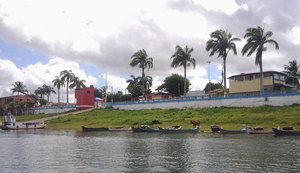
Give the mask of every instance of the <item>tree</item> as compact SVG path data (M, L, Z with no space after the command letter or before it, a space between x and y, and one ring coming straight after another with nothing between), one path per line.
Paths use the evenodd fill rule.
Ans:
M145 68L149 68L147 69L153 68L153 58L149 57L144 49L143 49L136 52L131 56L132 61L130 62L130 66L135 67L137 66L142 69L142 92L144 99L145 97Z
M17 93L18 97L19 95L19 93L25 94L29 92L28 91L26 88L26 85L22 84L24 83L20 81L18 81L13 84L12 85L13 87L11 89L13 95L16 91Z
M193 48L189 49L186 45L184 49L178 45L177 45L175 49L176 49L174 54L171 57L172 60L171 67L176 68L179 66L183 66L184 70L184 92L183 92L185 97L186 95L187 84L186 73L186 68L192 65L194 69L196 65L196 60L193 58L191 58L191 53L193 52Z
M40 99L44 99L45 91L43 87L39 87L33 92L37 95L40 95Z
M265 47L265 44L270 43L270 44L274 44L276 50L280 49L278 44L275 40L271 39L270 39L274 33L270 31L266 31L265 33L264 29L259 26L256 28L248 28L246 29L246 33L243 38L247 38L247 42L242 49L242 53L243 57L246 53L248 57L249 56L251 56L256 50L255 63L257 65L259 65L260 71L260 90L261 94L264 93L263 78L262 56L262 53L267 50L267 47Z
M95 86L94 91L94 96L100 98L102 98L103 99L105 95L106 91L106 86L104 86L100 88L96 88Z
M204 89L205 93L209 93L207 92L217 89L222 89L223 87L221 83L214 83L210 82L208 83L207 83Z
M131 93L133 97L138 97L142 95L143 95L142 85L141 84L141 77L136 77L133 75L131 75L131 79L129 79L125 82L129 83L127 87L127 90Z
M73 72L72 74L72 70L66 71L68 70L64 70L60 72L60 76L62 81L66 82L67 98L67 103L69 103L68 94L69 84L71 80L72 82L72 80L75 76Z
M291 84L297 85L299 84L297 76L298 78L299 74L299 65L296 60L291 61L287 62L289 63L288 65L284 65L284 69L286 73L288 73L289 76L288 77L286 80L286 83Z
M45 83L42 87L44 92L47 96L47 100L49 103L49 98L51 94L51 93L55 93L56 95L56 93L53 88L54 87L52 87L48 85L45 85Z
M63 79L62 81L57 75L54 80L52 82L54 87L57 87L58 93L57 91L58 95L58 104L60 104L60 88L64 86L65 86Z
M235 55L237 54L236 48L235 41L240 41L240 39L235 37L232 38L232 34L226 31L220 30L216 30L210 34L211 39L207 41L206 46L206 51L211 51L209 55L209 56L213 56L216 52L217 53L219 58L220 56L223 60L223 64L222 69L223 67L222 76L222 81L224 81L224 87L225 91L227 89L226 80L226 61L228 53L232 50Z
M164 91L175 96L179 96L184 94L184 92L189 90L190 83L189 80L178 74L173 74L170 76L166 77L163 84L157 87L159 88L155 89L159 91ZM183 88L186 81L186 89Z
M84 83L87 81L83 80L80 80L79 77L74 76L72 80L70 81L71 83L69 87L71 89L76 88L74 89L78 89L86 87Z

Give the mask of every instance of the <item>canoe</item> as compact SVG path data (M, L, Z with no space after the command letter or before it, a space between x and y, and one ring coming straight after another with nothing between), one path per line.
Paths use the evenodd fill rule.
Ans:
M43 123L41 122L27 122L25 123L15 123L3 125L1 127L2 130L22 130L39 129L43 129L47 126Z
M143 126L136 127L132 127L132 131L136 133L145 132L150 133L159 132L159 130L157 129L152 128L147 125L141 125Z
M101 131L107 131L110 129L108 128L103 127L95 128L90 128L83 126L82 127L82 131L85 132Z
M264 128L262 127L256 127L252 129L249 128L247 132L249 134L273 134L273 131L271 130L264 130Z
M247 134L247 129L235 130L230 130L220 129L219 133L222 134Z
M276 128L272 128L273 131L275 136L279 136L286 135L291 136L296 135L300 135L300 131L298 130L280 130Z
M196 127L189 129L183 129L180 127L163 128L159 127L159 131L162 133L198 133L200 128L201 127L197 126Z
M115 132L129 131L132 131L132 128L127 128L119 127L115 127L113 128L109 128L108 131Z
M211 128L212 133L218 133L220 131L221 127L217 125L212 125Z

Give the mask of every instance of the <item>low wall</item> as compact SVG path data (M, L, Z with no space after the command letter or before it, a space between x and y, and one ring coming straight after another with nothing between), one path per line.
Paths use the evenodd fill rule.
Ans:
M60 106L44 107L40 107L32 108L28 110L29 112L30 110L31 114L57 114L66 112L76 110L76 106L74 105L72 106Z
M262 96L255 97L251 97L229 98L206 99L181 100L174 100L164 101L154 102L156 101L150 102L135 103L119 104L113 104L113 108L117 109L126 110L131 110L154 109L175 109L194 108L198 108L221 107L254 107L266 105L275 106L286 106L300 103L300 94L295 94L291 95L269 96L260 97Z

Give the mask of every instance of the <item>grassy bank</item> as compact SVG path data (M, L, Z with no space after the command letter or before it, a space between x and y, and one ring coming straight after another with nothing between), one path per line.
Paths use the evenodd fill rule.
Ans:
M300 106L296 105L295 106L279 107L275 107L265 106L253 108L216 108L194 109L186 109L182 110L178 109L160 110L139 110L135 111L119 110L105 109L107 110L96 110L91 112L75 115L71 115L46 122L48 127L52 129L69 129L80 130L81 126L96 127L110 127L121 126L128 127L146 124L156 127L159 125L152 125L152 120L157 119L163 123L158 126L166 127L176 125L180 125L186 128L191 127L190 120L200 120L201 122L202 129L209 130L210 125L215 124L221 125L224 128L237 129L241 128L242 124L248 124L252 126L261 126L269 129L273 127L284 126L292 126L296 129L300 129Z

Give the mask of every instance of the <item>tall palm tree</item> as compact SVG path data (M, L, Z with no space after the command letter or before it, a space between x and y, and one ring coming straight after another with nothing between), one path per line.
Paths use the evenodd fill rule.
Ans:
M24 94L28 93L28 90L26 89L26 85L22 84L24 83L20 81L18 81L13 84L12 85L13 87L11 89L13 95L16 91L17 93L18 97L20 93Z
M247 38L247 42L242 49L242 53L243 57L246 53L248 57L249 56L250 56L256 51L255 65L259 65L260 71L260 93L262 94L264 93L263 78L262 56L262 53L267 50L267 47L265 47L265 44L269 43L274 44L276 50L280 49L278 44L275 40L271 39L270 39L274 33L270 31L266 31L265 33L264 29L259 26L256 28L248 28L246 29L246 33L243 38Z
M60 72L60 76L62 81L66 82L67 98L67 103L69 103L68 94L69 84L71 80L75 77L74 73L72 73L72 70L66 71L68 70L64 70Z
M140 81L141 77L137 76L139 77L135 77L134 75L130 75L131 79L129 79L125 82L129 83L129 85L134 84L138 84Z
M45 91L46 90L42 87L38 87L34 92L36 95L40 95L40 99L44 99Z
M61 80L57 75L54 80L52 82L54 87L57 87L58 93L58 104L60 104L60 88L64 86L65 85L63 80Z
M297 76L298 78L299 74L299 65L296 60L291 61L287 62L289 63L288 65L284 65L284 69L286 73L288 73L289 76L288 77L286 81L287 83L298 84L299 84Z
M69 87L71 89L75 88L76 89L80 89L81 88L86 87L84 83L87 81L83 80L80 80L78 76L77 78L76 76L70 81L71 83Z
M189 49L186 45L184 48L184 50L181 46L177 45L175 49L176 49L175 53L171 56L171 59L173 59L171 65L171 67L176 68L179 66L183 66L184 70L184 96L186 96L186 91L187 87L186 83L186 68L192 65L194 69L196 65L196 61L195 59L191 57L191 53L193 52L193 48Z
M54 87L52 87L48 85L45 85L45 83L42 87L44 91L47 96L47 100L49 103L49 98L51 94L52 93L56 93L53 88Z
M149 68L147 69L153 68L153 58L149 57L144 49L143 49L134 53L131 57L132 61L130 62L130 66L135 67L137 66L142 69L142 88L143 98L145 98L145 90L144 86L145 82L144 77L145 79L145 68Z
M237 54L236 48L235 41L240 41L240 39L235 37L232 37L232 34L229 32L222 30L216 30L210 34L211 39L207 41L206 46L206 51L211 51L209 56L213 56L216 52L218 55L219 58L220 56L223 60L223 62L222 69L223 67L222 76L222 81L224 81L224 86L225 92L227 88L226 81L226 61L228 53L232 50L235 55Z

